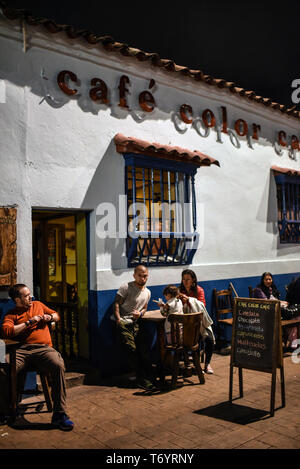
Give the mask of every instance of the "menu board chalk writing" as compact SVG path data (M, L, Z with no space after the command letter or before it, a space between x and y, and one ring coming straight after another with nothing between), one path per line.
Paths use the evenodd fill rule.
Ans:
M282 356L281 331L280 302L275 300L269 300L245 298L238 297L234 299L233 324L231 351L229 393L229 402L232 403L233 393L233 368L238 366L239 374L239 397L243 397L243 368L265 372L272 374L270 405L270 415L274 416L275 404L276 376L277 367L280 369L281 395L282 407L285 407L285 391L283 361Z
M274 351L274 347L278 345L274 343L275 314L277 301L259 301L251 299L235 299L235 310L233 326L233 337L232 349L233 355L232 359L235 366L241 366L246 368L263 369L272 369L273 365Z

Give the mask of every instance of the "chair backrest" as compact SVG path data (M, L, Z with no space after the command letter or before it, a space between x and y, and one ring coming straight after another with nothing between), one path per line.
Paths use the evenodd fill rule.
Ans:
M249 298L253 298L254 296L254 290L255 290L252 286L248 286L249 296Z
M199 342L200 326L202 321L203 313L198 311L197 313L185 314L179 314L173 313L169 314L168 318L171 324L171 336L172 346L176 347L181 346L185 348L190 349L197 346Z
M214 298L214 302L217 315L217 320L221 319L221 316L231 314L232 316L233 310L233 297L232 290L230 287L226 290L221 290L217 291L216 289L213 290Z

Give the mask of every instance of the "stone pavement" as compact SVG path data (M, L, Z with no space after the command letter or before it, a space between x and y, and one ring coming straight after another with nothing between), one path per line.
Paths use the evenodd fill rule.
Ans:
M284 356L284 363L286 394L286 408L281 408L281 399L279 377L279 370L276 384L276 409L274 417L269 417L271 374L244 369L244 397L235 399L230 407L228 403L230 356L214 354L212 364L215 374L206 376L205 385L199 385L196 375L186 379L184 385L168 392L150 394L134 387L133 383L124 378L98 385L82 385L68 389L68 404L70 416L75 423L75 429L69 433L50 428L51 415L43 408L40 412L36 412L37 403L43 396L36 396L23 400L21 405L25 412L17 421L14 427L6 425L0 427L0 449L158 449L190 449L300 449L300 418L299 405L300 383L300 364L293 363L290 354ZM238 373L235 367L234 380L234 397L238 397Z

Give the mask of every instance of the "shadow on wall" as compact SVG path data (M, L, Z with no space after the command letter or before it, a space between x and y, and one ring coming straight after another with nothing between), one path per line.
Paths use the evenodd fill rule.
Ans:
M101 159L87 190L82 207L95 207L96 213L96 238L95 245L96 253L101 253L101 256L109 255L110 259L103 262L108 263L108 268L115 269L115 274L118 275L118 270L127 268L126 247L126 237L120 237L120 231L125 229L126 234L126 226L127 220L125 216L124 223L119 219L126 214L119 203L121 195L125 195L125 182L123 156L116 152L114 142L112 140L106 151ZM127 212L127 205L125 209Z

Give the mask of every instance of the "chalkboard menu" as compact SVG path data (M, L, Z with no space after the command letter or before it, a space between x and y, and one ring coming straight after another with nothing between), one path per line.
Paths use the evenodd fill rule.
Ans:
M232 403L233 395L233 368L238 366L239 374L239 397L243 397L243 368L272 373L270 407L270 415L274 416L275 404L276 376L277 367L280 369L280 376L282 407L285 407L285 391L281 336L281 325L280 302L275 300L267 300L236 297L234 300L233 323L231 351L229 393L229 402Z
M244 298L235 298L232 341L232 362L233 366L239 366L252 369L265 371L272 370L274 363L277 359L278 345L278 307L279 303L276 301L272 301Z

